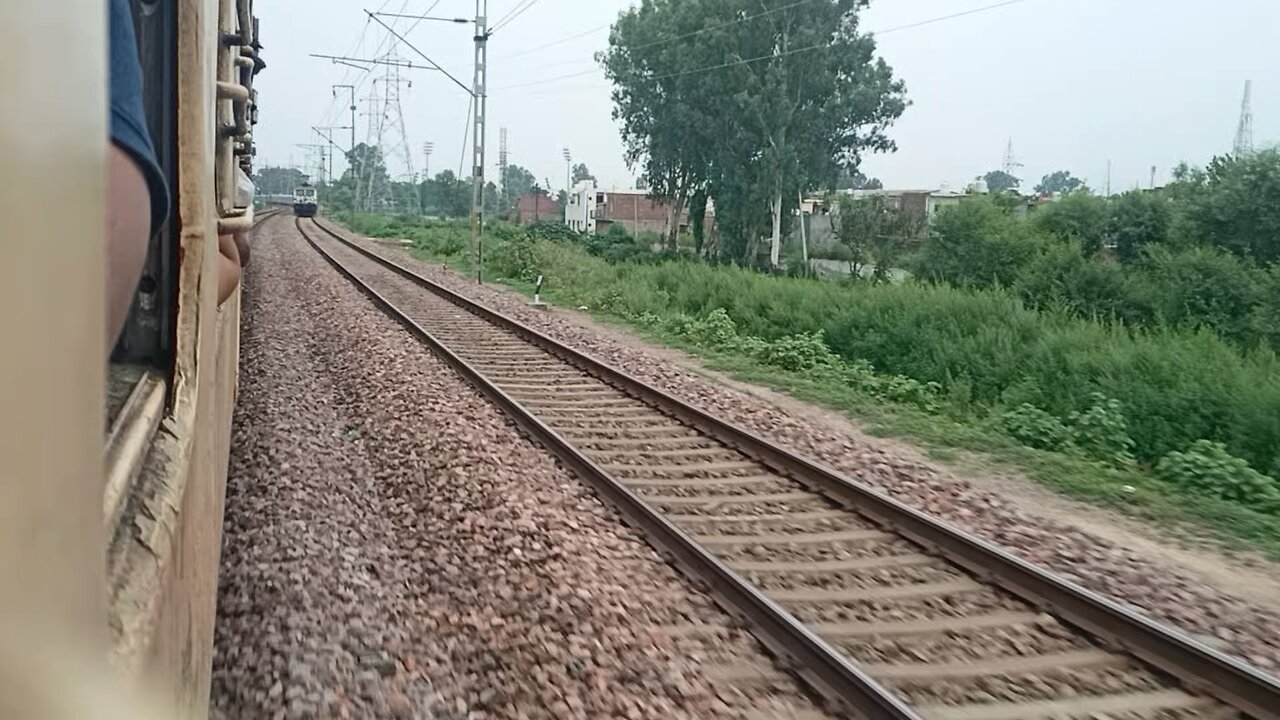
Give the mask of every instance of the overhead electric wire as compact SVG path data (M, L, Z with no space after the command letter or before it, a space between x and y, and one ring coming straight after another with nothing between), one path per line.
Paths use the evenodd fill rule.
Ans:
M834 44L824 42L751 58L740 59L718 64L682 71L647 77L646 80L653 81L667 79L734 67L826 48L834 47ZM1030 0L1004 0L1001 2L878 31L872 31L870 35L884 35L899 31L936 23L964 16L1001 8L1029 1ZM593 74L599 69L595 68L590 70L571 73L550 78L497 88L497 90L515 89L551 83L566 79Z
M466 92L470 94L474 95L473 90L465 85L462 81L450 73L398 33L391 27L371 13L368 13L370 17L383 26L403 44L407 47L412 50L451 80Z
M983 12L1026 2L1028 0L1004 0L1006 1L958 12L925 20L898 26L872 33L878 35L883 35L936 23L960 17Z
M587 36L611 27L613 23L611 22L600 26L541 45L501 56L497 59L506 59L521 56L566 43L579 38Z
M471 118L474 107L475 98L473 96L469 101L466 119L466 124L464 127L464 136L462 144L462 152L460 157L458 173L456 177L461 178L461 175L467 152L467 144L471 127Z
M649 42L630 48L633 51L644 49L685 39L716 30L757 19L808 3L814 0L797 0L797 1L753 15L739 18L679 35ZM512 57L525 54L550 47L597 32L602 29L612 27L611 23L539 46L503 57Z
M516 19L539 1L537 0L527 0L523 7L510 13L487 30L491 34L495 32Z

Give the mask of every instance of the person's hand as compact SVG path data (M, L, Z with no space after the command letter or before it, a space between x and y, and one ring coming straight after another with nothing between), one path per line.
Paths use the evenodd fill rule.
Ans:
M238 252L240 268L246 268L250 261L251 252L247 237L247 232L239 232L234 235L235 242Z
M231 235L219 235L218 277L218 305L222 305L234 292L240 281L241 273L241 263L237 240Z

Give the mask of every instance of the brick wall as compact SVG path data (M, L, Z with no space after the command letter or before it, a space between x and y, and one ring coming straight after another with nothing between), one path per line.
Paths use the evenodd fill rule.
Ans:
M554 197L541 195L537 196L527 195L518 199L514 221L519 225L531 224L537 221L563 221L563 214Z

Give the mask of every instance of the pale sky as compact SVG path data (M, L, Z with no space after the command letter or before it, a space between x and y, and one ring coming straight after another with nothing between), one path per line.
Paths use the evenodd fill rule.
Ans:
M1255 146L1280 144L1280 0L1029 0L924 26L878 34L878 50L906 85L911 105L890 131L899 151L864 157L863 169L892 188L962 186L977 174L998 168L1011 138L1027 189L1047 172L1064 168L1102 190L1110 159L1113 190L1148 184L1152 165L1160 183L1180 160L1201 164L1233 147L1245 79L1252 79ZM496 178L500 126L508 128L510 159L559 189L565 182L564 147L588 166L604 186L631 186L635 173L625 166L607 83L592 54L607 47L608 26L633 0L538 0L490 39L487 177ZM348 125L346 91L335 101L331 84L356 83L365 99L385 67L369 73L307 56L311 53L373 57L391 36L365 15L362 8L414 14L474 18L475 2L471 0L258 0L266 70L260 77L259 165L304 165L309 151L294 145L318 142L312 126ZM469 95L438 72L405 70L401 104L415 171L422 172L424 140L434 142L429 172L465 169L463 138ZM405 37L469 87L473 68L472 26L423 21ZM992 4L997 0L874 0L862 19L865 30L881 31ZM489 0L491 25L522 0ZM368 138L368 117L357 117L357 141ZM404 35L413 20L384 18ZM405 173L402 160L388 159L393 176ZM401 58L421 63L419 55L401 45ZM350 131L334 130L334 138L345 146ZM399 131L388 132L383 145L399 142Z

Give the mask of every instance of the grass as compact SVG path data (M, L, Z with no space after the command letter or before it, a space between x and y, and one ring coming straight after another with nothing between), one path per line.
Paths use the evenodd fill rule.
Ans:
M542 299L557 305L588 308L594 318L631 329L651 341L690 352L713 370L839 411L867 426L867 434L910 439L936 459L949 463L960 452L980 454L1002 470L1014 470L1070 498L1120 510L1171 532L1208 536L1280 559L1280 523L1277 517L1234 502L1193 494L1157 480L1139 464L1118 468L1075 454L1028 448L1010 437L998 423L1001 408L1027 401L1065 418L1069 411L1084 409L1090 391L1117 397L1126 405L1139 460L1147 463L1202 436L1227 442L1237 454L1268 462L1280 445L1280 366L1271 354L1244 356L1206 334L1163 331L1144 333L1029 309L1004 294L912 286L877 288L769 277L739 269L685 262L608 264L572 244L536 241L501 227L487 241L487 279L531 295L536 275L548 276ZM363 217L346 219L354 230L373 236L411 238L418 257L474 274L467 227L451 223L409 222ZM729 310L714 323L713 308Z

